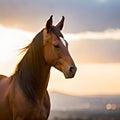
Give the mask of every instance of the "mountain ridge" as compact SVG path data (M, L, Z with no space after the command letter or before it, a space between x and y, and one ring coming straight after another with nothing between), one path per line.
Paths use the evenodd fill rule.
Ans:
M120 104L120 95L102 95L86 96L73 96L60 93L56 92L52 92L51 94L50 92L51 104L51 109L54 110L72 109L74 110L77 109L81 110L84 109L103 109L101 110L105 109L105 106L110 103L119 104Z

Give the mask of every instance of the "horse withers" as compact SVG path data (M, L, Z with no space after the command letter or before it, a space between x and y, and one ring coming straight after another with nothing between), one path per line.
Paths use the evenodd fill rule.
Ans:
M62 17L61 21L55 26L52 25L52 15L47 22L45 28L35 36L31 43L26 47L24 49L26 52L22 59L21 60L18 64L14 73L14 74L9 77L3 76L5 75L0 75L0 120L47 120L50 112L50 101L47 89L48 82L49 80L50 70L52 66L59 70L64 74L65 78L73 78L76 72L76 67L73 60L70 55L68 51L68 44L63 35L61 32L64 22L64 17Z

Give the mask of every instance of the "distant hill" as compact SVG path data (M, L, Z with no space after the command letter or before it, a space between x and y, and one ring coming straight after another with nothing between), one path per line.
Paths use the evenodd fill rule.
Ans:
M74 40L69 42L70 44L70 48L69 48L71 52L72 56L74 56L74 60L75 59L78 61L76 62L85 63L115 63L120 62L120 40L82 40L74 41Z
M51 104L51 111L50 115L49 120L119 120L120 116L120 95L112 95L104 96L106 95L96 96L71 96L59 93L53 92L51 94L50 92Z
M78 110L83 109L81 110L86 109L100 109L98 110L102 109L100 110L106 109L105 106L110 103L112 103L119 104L120 106L120 95L108 95L92 96L72 96L68 95L55 92L51 92L50 95L52 106L51 106L52 108L50 109L55 110L61 110L74 109L72 110L77 109L77 110L80 109Z

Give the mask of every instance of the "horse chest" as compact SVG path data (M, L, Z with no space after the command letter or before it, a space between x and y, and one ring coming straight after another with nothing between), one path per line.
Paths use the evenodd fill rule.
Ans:
M29 109L31 109L29 113L29 120L47 120L48 117L50 112L50 102L48 93L47 92L43 100L42 101L38 101L36 105L34 105Z
M27 119L32 120L47 120L48 115L48 111L44 105L42 104L39 105L39 104L35 106L30 109L30 112L29 110L27 115L26 113L25 120L29 120Z

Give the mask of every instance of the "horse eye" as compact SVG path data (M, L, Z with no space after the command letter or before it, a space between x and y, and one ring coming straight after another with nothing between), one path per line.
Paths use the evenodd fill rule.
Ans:
M55 44L54 47L56 48L60 48L60 45L59 44Z

